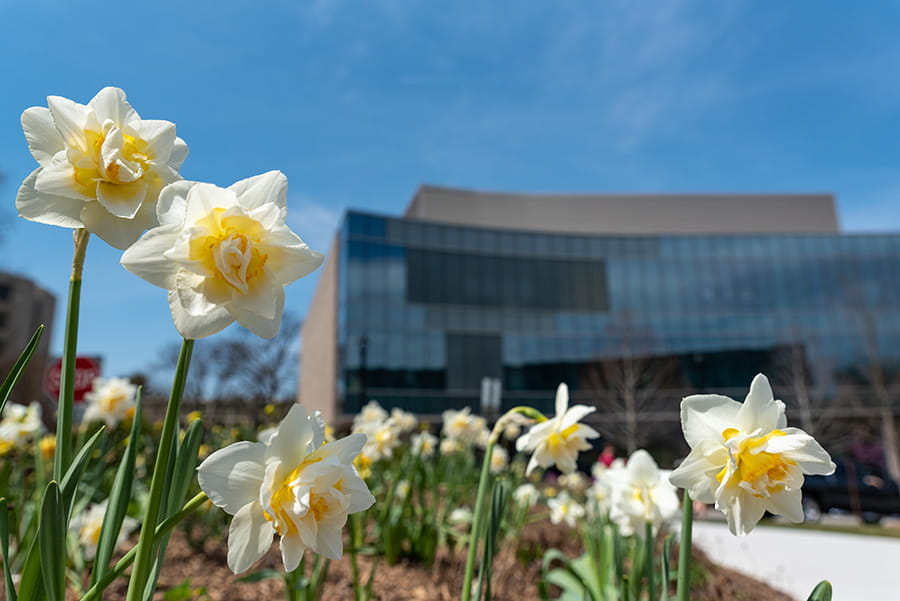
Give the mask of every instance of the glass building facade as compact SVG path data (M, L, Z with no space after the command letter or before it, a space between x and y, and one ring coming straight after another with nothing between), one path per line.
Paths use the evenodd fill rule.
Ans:
M677 419L677 400L688 394L711 391L742 399L754 374L766 372L776 389L796 385L799 378L819 395L835 397L852 381L860 382L875 364L890 378L900 363L900 235L801 234L616 236L545 233L453 225L348 212L337 237L337 396L340 413L353 414L369 399L424 414L437 414L448 408L478 407L482 377L501 380L503 409L525 403L550 411L555 387L566 381L576 401L590 403L615 392L626 380L647 389L668 405L667 419Z

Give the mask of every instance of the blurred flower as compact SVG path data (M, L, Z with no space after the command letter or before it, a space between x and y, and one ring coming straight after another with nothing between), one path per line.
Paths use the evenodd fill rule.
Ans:
M463 451L464 447L460 441L454 438L443 438L440 442L439 448L442 455L449 455Z
M87 405L82 421L88 423L99 421L104 421L111 430L121 422L132 417L135 409L137 387L124 378L94 378L92 390L84 395Z
M695 395L685 398L681 405L681 420L685 438L691 448L690 454L672 474L670 479L673 484L686 489L694 500L714 504L726 516L731 533L744 536L753 529L766 511L783 516L794 522L802 522L801 489L805 475L828 475L834 472L835 466L827 452L810 436L801 430L786 427L785 406L781 401L774 400L771 388L765 376L759 373L751 383L750 390L743 404L721 395Z
M18 212L24 218L42 223L72 228L84 228L118 249L124 249L138 239L143 231L156 225L155 205L162 187L180 179L178 171L187 155L187 146L176 134L175 124L160 120L142 120L130 105L121 89L106 86L86 106L58 96L47 97L48 107L31 107L22 113L21 122L30 151L41 166L28 176L18 191L16 202Z
M423 458L433 457L438 441L437 437L426 431L424 431L412 436L411 441L411 445L412 453Z
M94 558L99 540L108 501L104 500L103 502L92 505L86 508L79 514L73 517L68 528L77 536L82 548L85 559L90 560ZM116 541L116 547L125 542L130 534L136 529L139 521L126 515L124 519Z
M508 464L508 453L505 448L499 446L495 446L492 451L490 462L490 472L493 474L498 474L505 470Z
M622 534L628 536L634 534L645 535L645 524L649 523L656 528L675 517L678 513L679 503L675 487L670 484L668 478L669 472L660 470L651 456L644 449L639 449L630 456L624 469L609 470L607 478L612 488L612 499L610 513L610 519L617 523Z
M33 440L45 430L41 417L42 412L40 404L35 401L26 406L14 403L8 403L4 409L0 423L0 455L5 454L14 449L21 448L27 443Z
M401 480L397 482L395 489L395 494L397 498L401 499L405 499L409 494L411 489L410 484L407 480Z
M442 432L445 438L451 438L456 440L465 445L472 445L478 442L488 434L486 421L483 417L472 415L469 408L467 407L461 410L447 410L442 413L443 425Z
M530 483L525 483L516 488L516 489L513 493L513 499L519 506L530 507L536 504L540 498L540 493L536 486Z
M590 449L592 445L586 440L600 436L593 428L577 422L596 409L583 405L568 406L569 401L568 388L563 382L558 388L556 395L556 415L552 418L534 425L522 436L517 440L516 447L518 451L533 451L526 470L527 475L539 466L545 468L555 465L563 472L575 471L578 452Z
M343 554L342 530L348 514L366 510L376 501L352 465L365 443L365 435L355 434L334 442L324 443L324 424L318 416L310 416L300 404L294 404L268 443L238 442L213 453L198 467L198 479L202 489L216 505L234 517L229 530L228 545L228 566L236 573L243 572L268 551L275 533L280 534L283 563L287 572L296 569L306 549L332 559L339 559Z
M410 432L416 429L418 421L414 414L398 408L392 408L390 418L397 428L398 432L403 433Z
M471 524L473 517L472 510L464 506L451 511L448 517L448 521L451 525L458 526L467 526Z
M236 182L226 190L210 184L182 181L167 186L160 194L157 209L160 226L149 231L122 254L121 263L128 270L151 283L169 291L169 305L176 328L187 339L197 339L212 335L235 321L262 338L272 338L279 330L284 307L284 286L316 269L322 261L322 255L312 250L285 225L287 178L277 170Z
M56 439L55 435L46 435L39 440L38 445L40 451L43 458L46 460L52 459L55 453L56 447Z
M575 527L576 521L585 516L585 508L575 501L567 491L562 491L559 495L548 500L548 506L550 510L550 520L552 524L566 523L570 527Z
M366 428L368 424L375 423L380 423L384 421L388 418L388 412L375 400L370 400L362 409L358 415L353 419L353 429L356 431Z
M579 493L585 490L589 484L586 477L578 470L569 473L560 475L557 482L563 487L574 493Z
M266 416L270 416L275 414L276 409L275 405L271 403L268 403L264 406L263 411Z
M202 414L199 410L195 410L187 413L185 419L186 423L189 424L194 421L202 419Z
M586 498L586 508L589 515L593 517L601 517L607 515L610 509L612 493L612 485L605 479L600 479L592 483L585 492Z

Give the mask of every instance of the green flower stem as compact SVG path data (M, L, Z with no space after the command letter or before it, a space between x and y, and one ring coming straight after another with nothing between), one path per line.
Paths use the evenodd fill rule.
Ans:
M67 309L59 390L56 435L56 450L54 460L54 479L60 483L71 462L72 454L72 431L74 392L74 382L82 273L90 234L85 229L76 229L73 234L74 248Z
M683 496L683 512L679 550L677 578L677 601L689 601L690 587L690 568L692 544L693 503L686 489Z
M144 517L137 546L135 563L129 584L126 601L140 601L153 565L154 532L163 504L163 495L169 462L178 429L180 404L184 389L194 342L184 338L181 348L165 417L151 481L148 503Z
M481 527L484 520L484 501L489 484L489 473L491 457L495 443L495 438L493 432L486 447L476 495L476 502L468 542L467 560L465 569L461 601L470 601L472 590L472 583L477 552L480 540ZM495 431L500 429L495 427Z
M655 580L654 552L655 550L655 540L652 522L645 522L645 567L648 595L648 599L654 599L656 585Z
M102 576L95 585L90 588L79 601L97 601L108 586L117 578L122 575L133 562L137 554L137 545L126 553L116 564L113 568ZM156 527L153 538L155 542L166 534L191 513L207 501L207 496L201 492L194 497L178 512Z

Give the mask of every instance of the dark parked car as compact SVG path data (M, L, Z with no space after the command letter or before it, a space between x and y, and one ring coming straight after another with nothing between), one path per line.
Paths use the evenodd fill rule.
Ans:
M870 464L838 459L835 472L829 476L808 476L803 487L803 505L805 517L809 521L818 521L822 514L833 509L858 514L866 523L877 523L883 516L900 514L900 487L880 467Z

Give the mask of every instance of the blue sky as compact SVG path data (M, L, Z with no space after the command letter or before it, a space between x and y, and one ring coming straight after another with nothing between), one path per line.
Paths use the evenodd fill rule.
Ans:
M70 231L17 219L13 203L18 185L35 166L18 125L21 111L55 93L85 103L106 84L122 87L142 117L172 120L191 149L181 175L222 185L274 168L289 177L289 223L312 247L325 252L345 207L400 214L419 183L515 191L689 192L693 191L832 192L837 196L842 227L856 232L900 229L900 149L895 128L900 111L900 7L895 3L823 3L632 1L476 2L289 0L249 2L197 1L133 3L0 0L0 60L4 84L0 100L0 186L4 269L28 275L57 295L59 308L53 336L54 350L59 351L71 249ZM95 237L88 250L79 352L104 356L106 375L128 375L156 360L161 346L181 340L171 323L164 292L125 272L118 264L119 253ZM303 315L316 283L314 275L288 287L288 309Z

